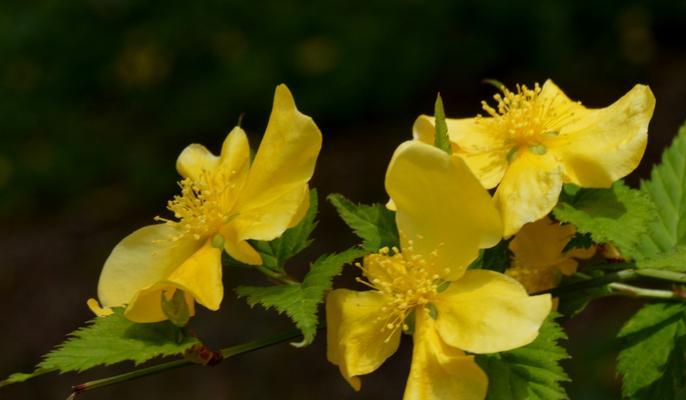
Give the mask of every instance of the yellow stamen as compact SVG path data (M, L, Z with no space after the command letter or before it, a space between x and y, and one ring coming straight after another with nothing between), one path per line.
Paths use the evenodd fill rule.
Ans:
M533 88L529 88L525 85L517 85L515 93L503 87L502 92L493 96L496 105L492 106L483 100L482 108L491 118L477 117L477 123L488 125L486 130L505 138L508 162L512 161L520 154L519 149L527 149L534 154L541 155L546 154L545 140L559 135L561 127L570 123L575 117L574 112L552 106L553 99L544 99L540 97L541 91L540 85L535 84Z
M428 259L423 256L406 251L401 253L396 247L391 254L388 248L383 248L377 253L366 256L363 264L356 264L358 268L362 269L365 279L357 278L357 281L386 295L388 301L384 307L383 330L388 332L388 340L397 329L406 329L405 319L413 309L431 304L432 299L440 291L439 286L443 285L444 281L438 279L438 275L434 273L437 253L430 254ZM412 247L410 241L407 247Z
M170 238L177 241L183 237L190 237L196 240L215 234L218 230L235 216L231 212L231 207L235 201L236 185L231 178L235 175L235 171L228 172L220 170L212 173L204 170L197 180L186 178L178 183L182 193L168 202L167 208L173 212L175 220L164 218L157 216L156 220L179 225L184 233L176 237Z

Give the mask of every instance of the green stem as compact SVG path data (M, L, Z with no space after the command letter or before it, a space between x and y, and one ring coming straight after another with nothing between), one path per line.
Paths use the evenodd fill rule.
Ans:
M673 299L684 300L684 296L681 292L669 290L650 289L629 285L622 283L615 282L606 286L612 291L611 295L623 295L632 297L636 297L658 299Z
M286 274L272 269L264 266L258 266L257 269L262 273L268 277L284 284L298 284L299 282L290 277Z
M686 274L677 272L653 269L624 269L604 275L600 277L570 284L558 287L549 292L555 296L558 296L570 293L593 288L617 282L624 282L641 278L648 278L680 284L686 284Z
M615 272L609 273L600 277L557 287L549 291L553 296L560 296L562 295L603 286L610 283L626 281L637 277L635 270L630 268L626 270L622 270Z
M154 374L186 366L196 364L186 359L179 359L145 368L98 380L92 381L77 385L72 387L72 393L68 400L72 400L79 394L88 391L109 386L120 383L126 382ZM237 355L243 354L288 341L296 338L302 335L299 330L294 329L283 333L259 340L253 341L223 349L220 351L224 359Z
M678 283L686 284L686 274L683 273L665 270L651 269L637 269L635 271L637 275L644 277L651 278L673 282Z

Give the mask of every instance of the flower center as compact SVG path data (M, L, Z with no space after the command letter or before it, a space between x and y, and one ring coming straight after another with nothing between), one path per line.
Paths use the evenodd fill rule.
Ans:
M482 101L482 108L492 118L484 119L479 116L477 118L478 123L487 124L486 128L505 139L505 144L509 148L507 153L508 161L512 161L521 149L526 149L535 154L541 155L546 153L547 149L545 145L546 139L559 135L560 127L574 114L563 110L559 110L553 107L552 100L547 101L540 97L541 91L540 85L535 84L533 88L529 88L525 85L517 85L515 93L502 87L502 93L495 94L493 98L496 102L495 106L489 105L486 101Z
M168 202L167 207L174 215L175 220L168 219L157 216L155 220L177 225L181 228L182 233L171 240L178 240L184 237L190 237L196 240L215 234L224 225L236 216L231 209L236 197L236 185L231 177L236 174L234 170L229 174L220 170L213 173L203 170L196 180L188 178L181 180L178 184L181 189L181 193Z
M414 254L410 251L401 253L396 247L391 250L383 248L377 253L371 254L365 257L363 264L355 264L362 270L366 280L357 277L358 281L384 294L388 300L382 309L384 322L382 330L389 332L387 341L399 327L406 331L410 328L405 323L405 319L416 307L431 306L434 296L446 285L435 272L435 262L434 257L428 259L420 255Z

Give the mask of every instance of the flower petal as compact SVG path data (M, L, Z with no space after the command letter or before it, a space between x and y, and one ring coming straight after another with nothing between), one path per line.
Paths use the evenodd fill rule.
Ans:
M260 255L246 240L242 240L238 238L238 234L234 225L232 224L223 226L220 232L224 239L224 249L233 258L243 263L250 265L262 265L262 259Z
M241 127L235 126L227 136L223 144L220 157L219 166L223 173L216 176L221 179L228 179L231 183L232 190L236 193L240 193L249 173L250 165L250 147L247 135ZM228 209L234 204L227 204ZM231 200L238 201L235 197Z
M238 239L243 240L249 239L264 240L271 240L279 236L287 229L300 222L305 213L303 211L304 206L309 204L309 193L307 184L300 185L292 185L289 190L283 191L278 197L274 197L271 202L260 206L246 209L239 209L237 217L230 223L235 227Z
M531 268L538 267L547 267L558 263L568 256L563 254L563 250L568 243L577 231L572 224L561 224L545 216L543 219L524 225L521 229L510 242L509 249L514 253L513 266L519 266Z
M446 119L449 137L453 148L453 152L461 156L469 168L480 181L483 186L489 189L495 187L501 180L504 175L508 165L507 161L508 147L501 136L496 135L487 129L484 122L490 118L466 118L464 119ZM423 115L415 121L413 128L414 139L433 145L435 134L435 118Z
M551 298L549 294L534 296L529 296L524 288L515 280L497 272L485 270L470 270L460 279L449 286L435 301L438 312L436 324L442 339L449 345L474 353L491 353L505 351L526 345L537 337L540 326L551 310Z
M291 94L285 85L279 85L275 93L273 109L266 131L249 172L245 186L238 199L236 207L242 222L238 224L239 239L248 239L271 240L280 235L293 222L292 218L298 211L307 194L307 183L312 176L322 140L321 133L311 118L299 112Z
M578 262L572 258L568 258L555 265L554 269L559 271L566 276L570 276L576 273L578 266Z
M326 302L327 336L327 357L330 362L338 366L342 375L351 385L355 390L359 390L361 386L359 375L364 375L375 371L389 357L397 350L400 340L400 331L398 330L389 335L389 331L384 329L386 322L385 315L382 309L386 302L386 298L378 292L374 291L359 292L343 289L337 289L328 294Z
M124 313L125 317L133 322L142 323L152 323L166 320L167 318L162 308L161 296L163 295L169 300L172 298L177 288L165 283L159 283L140 291L132 298ZM191 294L185 292L184 297L189 309L191 316L195 315L194 301Z
M106 308L101 307L99 301L93 298L89 298L87 301L87 305L90 310L97 316L99 317L103 317L108 316L113 314L113 309L104 307Z
M176 240L172 238L179 236L179 232L175 226L168 224L158 224L146 226L134 232L122 240L114 249L106 261L100 276L98 287L98 296L103 307L113 307L125 305L130 302L136 293L157 283L166 278L175 269L188 259L202 246L203 242L190 240L184 238Z
M450 280L457 279L477 256L480 248L490 247L499 242L502 236L502 224L498 213L490 196L458 156L450 156L434 146L415 141L409 141L400 145L393 156L386 175L386 189L397 208L396 219L403 243L403 251L408 251L411 246L413 253L428 257L432 252L437 251L438 259L435 263L442 268L439 274ZM450 269L447 273L444 268Z
M310 206L309 186L306 186L305 194L304 198L301 202L299 207L295 214L292 216L291 221L287 227L290 228L298 225L305 216L309 210Z
M181 265L173 271L165 281L191 295L199 303L209 309L214 311L218 310L223 298L224 291L222 281L222 268L221 257L222 249L213 247L209 239L205 245L189 258Z
M202 171L214 171L219 164L219 158L213 154L204 146L200 144L191 144L184 149L177 158L176 166L177 170L182 177L197 181L202 173Z
M530 294L554 288L560 282L561 274L569 276L576 272L578 262L572 258L578 255L582 258L590 258L595 251L594 247L587 249L573 249L567 252L562 252L576 232L575 226L568 224L561 224L546 217L535 222L524 225L509 244L509 248L514 255L511 267L506 270L506 274L520 282Z
M464 352L448 345L440 337L433 321L426 310L422 309L416 311L416 326L413 338L414 343L411 368L404 394L403 400L439 400L448 399L471 400L481 400L485 398L488 384L488 379L486 375L476 363L473 356L466 356Z
M564 166L566 180L583 187L608 187L615 181L627 175L637 167L646 149L648 126L655 107L655 98L649 87L644 85L636 85L628 93L611 105L602 109L586 109L579 106L574 121L562 127L559 136L549 139L547 145ZM559 97L571 102L563 93Z
M562 188L562 168L549 152L541 155L522 149L512 162L497 190L494 199L503 219L504 225L504 236L509 237L516 233L524 224L538 220L548 214L555 206Z

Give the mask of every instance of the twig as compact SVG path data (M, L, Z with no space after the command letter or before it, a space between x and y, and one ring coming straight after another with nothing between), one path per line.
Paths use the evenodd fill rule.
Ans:
M671 290L651 289L639 287L622 283L615 282L606 286L613 292L609 295L615 294L616 295L627 295L632 297L636 297L658 299L673 299L684 300L684 295L679 291Z
M84 392L125 382L162 372L190 365L199 365L187 359L180 359L114 376L84 383L72 387L72 392L67 400L71 400L75 399L77 395ZM224 359L237 355L246 353L288 341L296 338L302 335L299 330L294 329L289 331L263 339L249 342L235 346L225 348L220 351Z

